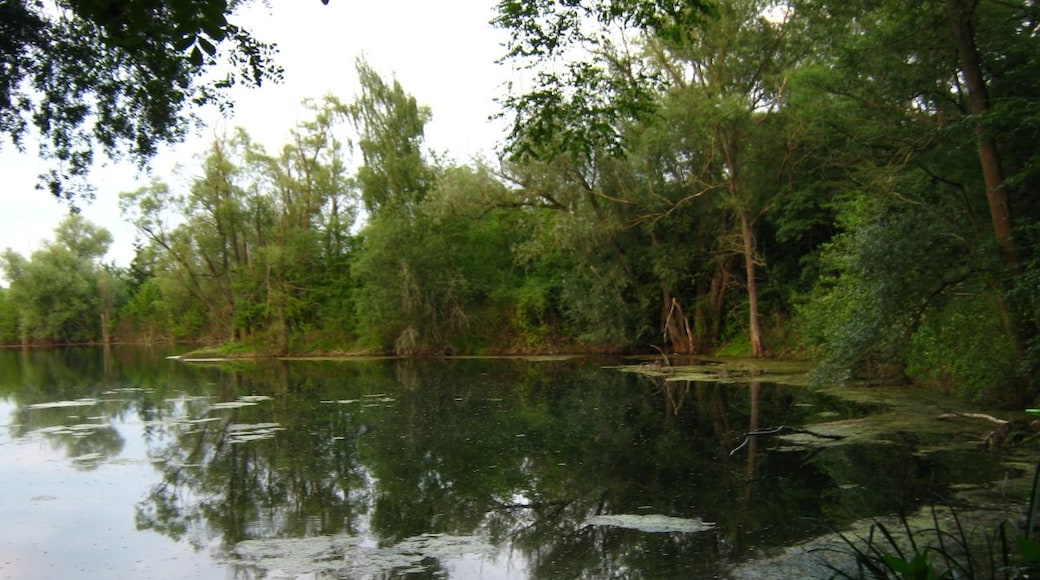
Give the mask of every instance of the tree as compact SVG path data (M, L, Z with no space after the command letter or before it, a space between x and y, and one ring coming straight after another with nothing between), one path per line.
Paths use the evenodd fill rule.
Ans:
M803 2L794 5L811 23L802 42L814 47L815 66L806 66L791 78L792 93L802 93L802 119L815 118L813 131L845 145L832 151L827 164L844 178L832 203L842 232L824 254L827 266L805 314L824 353L821 377L829 379L880 369L904 373L915 379L955 385L976 396L998 394L1000 386L1025 384L1023 347L1035 332L1035 322L1025 317L1009 288L1021 287L1020 250L1011 227L1016 220L1027 224L1038 216L1029 191L1037 158L1035 105L1040 95L1035 77L1037 46L1035 6L1027 2L981 2L968 4L938 1L918 3L912 11L899 1L859 3ZM973 361L971 367L954 363L953 359Z
M254 192L265 197L272 219L264 235L258 231L256 257L250 267L253 272L251 283L265 299L263 306L268 329L276 337L277 351L288 353L291 332L305 330L350 330L350 303L348 297L352 284L349 278L349 262L353 236L349 233L357 214L355 183L347 174L344 142L337 137L337 131L344 120L344 105L330 95L321 101L305 103L314 115L313 119L299 124L276 158L255 147L246 156L254 171Z
M100 260L107 251L112 239L109 232L88 222L78 214L71 214L56 228L54 240L32 254L28 259L8 249L2 255L2 268L11 285L5 296L10 309L18 313L18 332L23 343L40 341L67 343L93 341L105 336L107 325L116 306L116 292L112 275L101 266Z
M960 71L971 115L980 119L975 125L979 161L981 166L993 232L999 246L1002 259L1007 266L1016 267L1021 259L1012 234L1012 218L1005 183L1004 163L995 137L982 119L990 111L989 92L975 34L974 15L978 3L961 0L945 0L949 21L957 51Z
M798 58L788 39L788 15L772 2L734 1L713 4L710 14L703 4L636 2L535 8L525 3L502 3L498 22L514 31L509 57L540 63L559 57L561 48L546 35L547 21L572 32L575 39L592 46L592 59L568 61L566 78L539 70L536 90L506 99L505 105L515 116L508 149L515 161L568 159L579 182L600 202L591 204L597 217L610 213L596 205L629 205L629 209L613 208L621 214L645 224L656 251L664 248L657 222L677 216L676 210L702 195L712 198L728 214L715 251L742 256L747 300L747 330L751 355L764 355L758 285L761 257L756 242L757 221L768 209L780 178L757 168L777 141L770 117L781 103L783 70ZM661 294L661 323L667 335L693 349L690 324L673 325L681 290L664 283ZM644 164L633 168L627 185L602 172L610 155ZM634 28L639 36L611 31L613 23ZM580 24L590 20L599 30L585 33ZM677 149L671 153L662 152L664 142ZM668 156L679 165L662 166ZM650 157L636 161L639 149Z
M376 71L362 59L358 59L355 66L363 93L345 109L358 133L358 147L361 151L363 164L358 170L358 181L365 209L373 216L383 212L407 215L420 203L432 185L432 176L424 158L423 143L425 126L432 116L428 107L418 105L414 97L408 94L396 80L391 84L382 79Z
M445 311L437 305L454 300L450 295L437 300L426 274L439 271L438 264L426 262L428 241L425 237L431 224L421 213L422 204L435 181L433 169L427 164L423 147L424 128L430 117L429 109L421 106L395 81L390 85L360 58L356 64L362 93L345 109L358 134L363 164L356 173L360 195L369 217L368 224L361 233L362 255L356 270L359 285L357 302L361 333L382 348L389 342L400 352L417 352L442 345L444 337L440 330L452 316L452 310ZM450 271L440 273L450 278Z
M0 343L10 344L19 342L20 338L18 329L19 313L11 303L8 289L4 288L0 288Z
M711 3L698 0L629 0L550 2L535 0L502 0L492 23L511 33L504 59L518 64L533 75L525 93L508 95L503 101L504 108L514 119L506 150L517 161L536 159L547 161L566 153L584 161L604 151L621 155L620 121L647 114L652 107L649 86L655 80L635 70L623 78L610 73L600 57L614 52L617 41L633 34L673 39L682 38L712 12Z
M692 195L720 195L720 204L734 217L730 220L739 241L733 249L743 259L748 316L747 329L751 354L756 357L764 355L758 285L759 268L762 258L757 247L755 229L759 218L768 211L780 181L779 172L770 173L766 159L773 154L769 149L785 143L771 136L782 127L775 127L775 111L782 105L783 73L798 60L799 53L789 41L790 12L773 13L779 7L771 1L736 0L718 4L716 17L677 40L651 41L650 50L668 84L667 106L679 109L680 118L692 119L704 141L688 153L694 167L688 171L697 187Z
M192 180L187 196L173 194L167 185L161 182L121 195L121 210L154 249L161 272L156 273L165 280L168 288L177 287L180 294L190 298L196 308L202 309L207 329L215 335L234 342L240 335L240 296L235 293L235 286L255 247L251 229L255 224L246 206L246 193L241 170L243 151L250 146L246 135L240 133L235 139L215 139L202 163L203 174ZM180 222L171 227L169 221ZM194 309L185 307L185 313Z
M307 103L315 118L300 123L277 156L269 155L240 128L233 137L214 140L202 162L202 174L192 180L187 196L174 193L166 184L158 183L121 196L122 209L143 238L134 269L146 278L137 282L137 293L128 312L137 328L151 334L157 320L181 310L176 322L198 320L199 326L181 329L189 335L208 333L207 339L249 342L262 349L285 353L294 334L331 328L347 329L352 317L339 311L350 309L349 259L353 246L352 226L357 212L352 181L347 174L343 143L337 136L337 125L344 120L341 103L330 96L321 102Z
M109 0L1 0L0 5L0 130L20 149L32 126L41 139L40 154L55 164L42 179L42 185L58 198L70 200L84 190L68 187L71 179L84 177L93 162L97 147L113 159L126 154L141 165L154 155L161 144L179 141L185 134L193 108L214 103L228 109L227 90L236 85L255 86L282 78L282 70L274 61L275 47L254 38L248 31L229 21L236 9L251 0L139 0L115 3Z

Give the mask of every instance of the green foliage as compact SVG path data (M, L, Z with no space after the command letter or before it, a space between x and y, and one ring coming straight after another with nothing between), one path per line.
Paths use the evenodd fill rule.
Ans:
M608 31L615 25L630 33L635 31L675 41L685 37L710 11L708 3L697 0L678 2L647 1L569 2L563 3L522 0L499 2L497 15L492 23L510 33L505 60L511 60L534 73L533 81L524 93L511 95L503 100L504 107L514 118L507 151L520 162L535 160L550 161L560 156L570 156L583 161L590 161L605 153L622 155L622 125L625 120L646 118L654 109L653 90L657 80L653 72L634 60L621 57L614 50L614 38ZM600 58L611 52L615 60Z
M958 242L955 235L930 216L907 207L866 204L853 203L854 211L848 214L848 228L828 249L825 258L827 269L809 303L802 310L805 337L809 344L822 349L822 362L815 376L819 382L839 382L864 373L903 376L912 341L921 324L966 288L976 288L986 274Z
M913 337L908 355L907 375L919 382L944 388L952 388L965 398L1000 400L1007 386L1015 381L1019 363L1013 339L1003 325L1001 307L990 288L964 288L948 302L927 315Z
M7 248L2 257L3 272L11 284L5 294L7 313L18 313L17 328L18 338L23 342L48 342L69 343L95 341L102 338L104 325L115 307L116 296L105 289L113 290L110 279L100 263L111 242L111 233L88 222L78 214L72 213L55 229L55 240L26 258Z
M122 196L122 208L148 244L140 249L138 260L159 284L140 288L134 309L125 313L130 333L143 332L155 339L155 320L167 316L172 335L234 341L249 340L264 352L287 353L294 335L326 330L323 314L349 308L344 287L349 289L349 256L354 246L350 232L357 211L353 203L353 182L347 177L343 144L335 135L336 124L343 120L342 105L332 97L307 104L315 116L292 131L290 143L276 156L269 155L240 130L233 138L215 140L203 162L203 174L192 181L188 195L175 195L161 182ZM327 318L339 332L351 326L342 313Z
M383 211L407 214L413 211L432 186L433 176L423 157L423 137L425 125L431 118L430 109L418 105L417 101L395 80L391 85L386 82L364 60L358 59L356 69L363 93L344 109L359 133L358 146L361 151L364 164L359 168L357 177L365 209L373 215Z
M508 297L509 301L515 305L511 323L519 332L521 341L527 347L551 349L554 342L554 334L560 331L559 310L560 293L561 289L553 280L541 278L528 274L524 279L523 284Z
M1021 371L1026 376L1036 376L1040 368L1040 298L1040 294L1037 290L1040 286L1040 223L1034 222L1022 226L1017 231L1027 256L1022 266L1022 270L1015 279L1011 290L1010 297L1017 307L1018 316L1031 331L1024 345Z
M0 344L11 344L19 342L20 338L20 334L18 329L20 317L20 313L17 307L17 303L12 302L9 298L9 291L5 288L0 288Z
M485 219L477 221L466 215L429 214L437 209L427 206L425 211L407 221L393 215L373 218L363 232L363 245L354 271L358 281L357 304L361 335L370 345L403 353L451 352L462 350L465 344L497 342L505 329L501 311L496 312L493 297L494 291L514 281L510 244L515 232L508 220ZM435 195L453 198L464 197L468 192L456 182L449 191L441 190Z
M156 279L152 278L143 282L133 294L119 312L119 319L124 328L120 330L120 335L137 337L148 342L156 341L177 336L172 331L173 324L171 313L166 307L160 286Z
M41 155L54 160L56 167L43 177L43 184L57 197L71 199L79 192L67 188L69 177L83 177L92 164L96 147L114 158L125 152L142 164L156 153L159 144L179 141L186 134L191 108L215 102L227 108L226 91L234 85L259 86L262 82L280 80L283 70L273 62L275 48L252 37L248 31L228 21L239 3L226 0L149 0L116 3L105 0L62 0L53 4L32 0L5 0L0 5L0 61L4 62L0 79L0 129L20 149L30 125L41 135Z

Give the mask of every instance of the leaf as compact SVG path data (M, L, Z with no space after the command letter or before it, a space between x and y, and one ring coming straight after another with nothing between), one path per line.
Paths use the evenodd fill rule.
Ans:
M890 570L896 573L905 580L931 580L936 578L934 567L927 560L927 556L923 553L916 553L910 561L893 555L884 555L883 560Z
M198 37L198 45L211 57L215 56L216 50L215 45L204 37Z
M1023 561L1029 563L1040 563L1040 545L1025 536L1019 536L1017 540L1018 546L1022 556Z

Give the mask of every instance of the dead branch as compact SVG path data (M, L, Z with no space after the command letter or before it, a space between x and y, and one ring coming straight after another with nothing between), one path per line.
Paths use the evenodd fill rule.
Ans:
M982 419L1001 425L1009 423L1010 421L997 418L987 414L977 413L960 413L948 412L939 416L938 419L943 420L959 417Z
M846 436L820 433L805 429L797 428L781 425L781 426L759 429L753 431L749 431L744 434L744 438L740 445L733 449L729 455L732 456L746 446L752 437L777 435L787 433L805 434L824 439L839 440L844 439Z

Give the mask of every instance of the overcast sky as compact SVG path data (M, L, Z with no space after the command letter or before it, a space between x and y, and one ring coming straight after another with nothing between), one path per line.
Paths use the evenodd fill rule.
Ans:
M152 165L156 176L176 186L178 178L172 175L174 166L183 164L188 176L198 173L192 157L203 150L216 132L239 125L272 152L281 147L293 125L309 117L299 104L303 99L332 94L348 102L359 92L354 68L356 58L361 54L384 79L395 75L406 91L432 110L433 118L426 131L427 146L463 162L482 154L490 156L503 137L502 124L487 121L498 110L493 99L503 95L510 70L494 63L503 53L504 33L489 26L496 0L454 0L445 3L426 0L330 0L326 6L319 0L270 0L267 8L261 0L233 22L247 26L259 39L279 44L279 62L285 69L284 83L236 93L235 116L224 122L214 110L206 115L213 127L175 148L163 151ZM35 189L37 176L47 167L35 157L35 148L19 155L5 139L0 146L0 249L9 247L26 256L50 237L68 208ZM96 168L92 180L97 188L97 201L81 207L85 218L112 231L115 241L107 259L126 266L132 257L135 232L118 215L118 193L143 187L151 180L126 164Z

